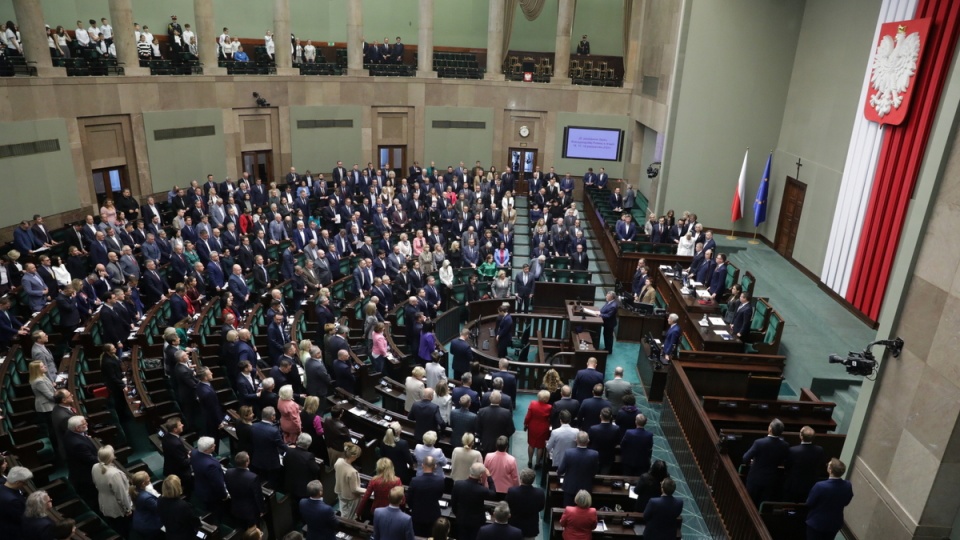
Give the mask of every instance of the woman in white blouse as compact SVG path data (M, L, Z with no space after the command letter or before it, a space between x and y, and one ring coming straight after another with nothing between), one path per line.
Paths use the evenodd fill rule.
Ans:
M510 191L506 191L503 198L501 202L502 209L506 210L509 207L515 206L515 199Z
M442 284L448 288L452 288L454 276L453 269L451 265L449 260L443 260L442 265L439 271L439 277Z
M123 538L129 537L133 509L133 505L129 492L130 484L126 474L114 465L115 457L113 446L105 445L98 452L98 463L92 466L92 477L98 492L98 499L101 512L108 524Z
M396 245L399 249L400 253L407 259L411 258L412 250L412 246L408 238L407 233L400 233L400 239Z
M695 240L690 232L687 232L683 237L679 239L678 247L677 251L677 255L686 256L693 256L695 248Z

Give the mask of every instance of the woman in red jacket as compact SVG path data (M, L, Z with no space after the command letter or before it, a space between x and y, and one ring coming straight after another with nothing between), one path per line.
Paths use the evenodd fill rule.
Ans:
M552 406L549 402L551 393L547 390L540 390L537 396L537 400L531 402L524 420L524 428L527 432L528 442L528 462L527 467L533 468L533 457L536 450L537 459L536 468L538 469L543 465L546 442L549 436L551 425L550 421Z
M389 506L389 494L392 488L402 486L402 482L395 474L393 462L388 458L381 458L377 461L376 468L377 474L370 480L358 507L357 516L373 516L375 509ZM370 500L372 494L374 500ZM403 506L404 502L400 504Z
M598 521L596 509L592 508L592 498L589 492L585 490L580 490L576 495L574 501L577 506L570 506L566 507L560 519L560 523L563 528L563 540L591 540L593 532L597 525Z

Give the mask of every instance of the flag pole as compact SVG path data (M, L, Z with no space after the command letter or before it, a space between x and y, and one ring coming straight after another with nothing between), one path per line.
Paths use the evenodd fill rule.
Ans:
M755 231L753 239L749 240L748 243L752 245L757 245L761 243L757 238L757 233L758 229L759 228L755 227Z
M747 163L747 158L749 151L750 147L747 147L746 150L744 161L741 171L740 179L740 183L738 185L738 190L741 189L745 180L746 167ZM739 238L735 234L736 221L733 221L731 225L730 234L726 236L726 239L730 241L735 241ZM743 204L742 199L743 195L740 195L741 199L740 202L741 208ZM736 219L738 220L742 218L742 216Z

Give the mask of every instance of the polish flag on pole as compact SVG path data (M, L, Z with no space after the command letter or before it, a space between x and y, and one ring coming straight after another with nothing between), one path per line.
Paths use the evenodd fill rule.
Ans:
M747 149L744 159L738 183L737 189L734 195L731 210L731 221L735 223L736 222L743 217L743 207L745 195L745 189L748 157L749 149Z

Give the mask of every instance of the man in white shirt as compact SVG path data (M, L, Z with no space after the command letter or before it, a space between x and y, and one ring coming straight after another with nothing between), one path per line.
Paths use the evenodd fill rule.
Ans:
M99 28L99 32L103 34L103 37L106 42L108 47L113 44L113 31L112 26L109 25L107 18L101 18L101 24Z
M546 449L550 454L553 464L559 467L562 465L566 450L577 446L576 441L578 429L574 428L569 425L572 417L570 411L565 409L561 411L559 416L561 424L558 428L552 430L546 445Z
M135 23L134 28L135 43L139 43L140 42L140 38L142 34L141 28L139 24L140 23Z
M220 48L220 54L222 58L232 58L232 46L230 37L228 32L228 28L224 27L222 32L218 40Z
M89 26L86 30L91 41L96 40L100 33L100 30L98 29L96 21L93 19L89 19Z
M143 32L142 32L146 37L146 41L152 45L154 40L154 35L149 31L149 27L145 24L143 27Z
M271 59L274 59L275 51L275 44L273 38L273 31L267 30L265 34L265 44L267 52Z
M195 37L195 33L192 30L190 24L184 24L184 31L181 37L184 44L188 45L192 43L192 39Z
M77 21L77 27L75 30L75 38L78 43L81 47L89 47L91 42L91 38L89 32L82 27L82 21Z

